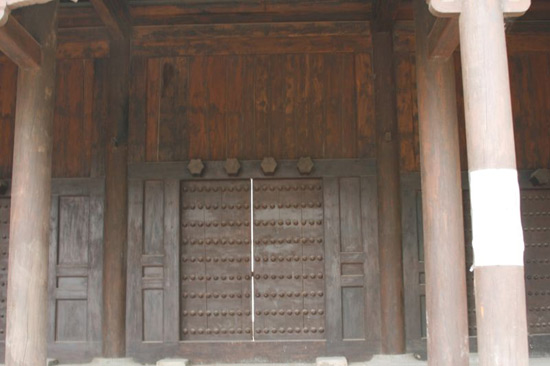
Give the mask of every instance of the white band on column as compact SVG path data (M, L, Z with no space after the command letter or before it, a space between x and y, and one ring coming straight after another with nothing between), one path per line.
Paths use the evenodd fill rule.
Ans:
M473 241L474 267L489 266L510 265L523 266L523 258L524 246L520 207L520 195L517 172L515 169L487 169L469 172Z

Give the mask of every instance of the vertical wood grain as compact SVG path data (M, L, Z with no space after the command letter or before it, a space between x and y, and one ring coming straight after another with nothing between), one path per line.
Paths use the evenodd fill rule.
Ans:
M255 64L254 92L255 104L255 115L254 124L255 126L253 139L254 145L254 153L255 157L263 156L262 157L269 155L270 149L270 142L269 135L270 131L269 126L271 106L271 93L270 60L268 56L257 56Z
M357 156L362 157L375 157L375 133L374 110L374 88L373 84L372 59L371 54L365 53L355 54L355 70L357 118Z
M132 67L130 87L129 132L129 162L141 162L145 161L148 115L147 104L148 106L148 59L141 57L132 57Z
M147 113L147 129L145 145L145 153L146 161L158 161L158 142L160 110L161 73L161 60L157 58L149 59L147 63L147 99L146 103Z
M207 113L207 87L205 74L207 69L206 64L207 58L203 56L191 57L189 68L189 109L188 113L189 119L189 158L205 158L209 156L208 144Z

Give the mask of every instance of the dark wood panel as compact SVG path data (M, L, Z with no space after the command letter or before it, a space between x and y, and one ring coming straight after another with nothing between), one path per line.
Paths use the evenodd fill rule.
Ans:
M56 58L60 59L108 58L110 54L110 40L109 35L106 29L101 27L92 28L60 29L58 35L58 44L56 52Z
M522 53L510 52L509 61L512 105L514 121L515 144L517 165L519 169L532 169L548 166L550 162L550 116L549 112L550 90L550 70L547 66L550 59L550 54L546 52L528 52ZM401 170L406 171L419 171L420 163L418 154L419 148L419 141L414 58L411 53L399 52L395 54L396 65L395 70L396 74L398 117L400 140ZM467 169L467 159L464 120L464 111L460 56L456 54L455 59L457 82L457 104L459 123L461 166L463 170Z
M52 194L51 225L49 259L50 263L48 284L49 300L50 327L48 335L48 343L49 355L65 362L71 362L97 356L101 350L101 302L103 223L103 179L69 179L61 180L55 179L52 183Z
M220 181L181 182L181 195L180 288L180 298L181 340L190 341L252 340L252 294L251 279L250 182L246 180Z
M319 158L341 158L372 157L374 136L372 98L372 69L370 65L370 55L364 54L360 59L361 75L356 74L357 59L353 53L331 55L300 53L300 54L203 56L149 59L145 70L142 60L133 67L143 75L134 76L133 97L131 115L130 143L133 161L178 161L196 158L219 160L236 157L240 159L261 159L267 156L273 156L279 159L294 159L304 155Z
M323 189L321 181L312 179L278 180L254 180L254 246L255 340L325 339L325 304L326 300L324 274L324 262Z
M0 89L0 129L2 132L0 135L0 178L11 178L12 168L15 112L16 98L17 78L18 70L17 66L6 58L3 58L0 62L0 80L2 80L2 86Z
M71 178L97 176L102 175L103 165L103 148L104 105L106 101L105 84L106 80L103 65L87 59L61 60L57 65L57 83L56 104L54 120L53 176Z
M7 286L8 264L9 242L10 213L11 203L11 199L8 197L2 197L0 200L0 344L1 348L5 348L6 317L6 312L7 308L6 304L7 296Z
M371 46L370 41L367 37L358 35L346 35L335 37L314 36L308 37L285 37L281 36L261 38L255 37L231 38L180 39L176 42L166 43L152 41L139 43L133 42L134 55L154 57L160 55L164 56L225 55L238 54L242 55L253 54L267 54L298 53L306 51L313 53L357 52L361 50L367 49Z

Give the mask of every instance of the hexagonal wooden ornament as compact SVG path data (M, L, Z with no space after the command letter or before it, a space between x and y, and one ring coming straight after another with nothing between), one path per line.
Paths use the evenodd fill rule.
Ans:
M302 157L298 160L297 167L298 171L303 175L309 175L312 171L314 167L314 163L310 157Z
M225 163L224 168L229 176L236 176L238 175L241 168L241 165L238 159L234 158L228 158Z
M192 176L201 176L204 170L205 166L202 161L201 159L191 159L188 165L188 169Z
M261 166L262 170L265 175L273 175L275 172L277 168L277 161L272 157L265 157L262 161Z

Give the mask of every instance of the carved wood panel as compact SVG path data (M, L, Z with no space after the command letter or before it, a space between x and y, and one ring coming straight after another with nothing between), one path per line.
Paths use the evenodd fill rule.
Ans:
M254 180L254 240L255 338L259 340L270 339L325 339L324 237L323 206L323 188L321 179L296 179L294 180Z
M49 280L48 284L50 323L48 338L50 356L69 361L96 356L101 349L101 306L103 219L103 179L52 182L51 225L49 256Z
M182 340L252 340L251 295L251 274L250 257L251 253L250 206L250 182L246 180L238 181L203 181L191 182L183 181L181 185L181 229L180 274L181 286L180 307Z

